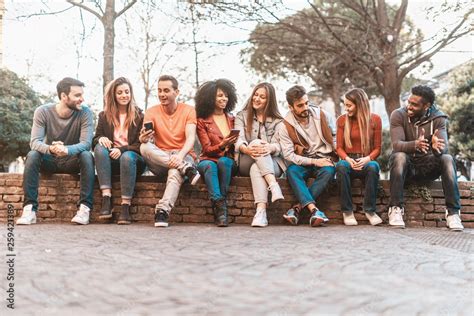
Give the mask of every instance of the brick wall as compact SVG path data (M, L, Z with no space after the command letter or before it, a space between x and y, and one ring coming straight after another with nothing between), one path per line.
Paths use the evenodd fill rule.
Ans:
M79 197L79 177L75 175L53 175L41 177L39 190L39 208L38 217L40 222L57 221L70 221L76 210L76 203ZM405 192L406 200L406 222L408 226L436 226L445 227L444 216L444 198L440 182L434 182L429 187L433 201L427 201L413 193ZM213 222L211 203L208 197L206 185L202 182L194 187L184 184L170 218L170 222L203 223L209 223ZM134 221L152 223L154 206L162 195L165 185L164 180L151 176L142 176L137 179L136 193L132 203L132 216ZM250 178L233 178L229 193L228 199L230 222L241 224L250 224L255 211L253 201ZM14 174L0 173L0 221L5 223L7 205L12 204L16 210L16 216L20 215L23 200L22 179L22 174ZM331 219L330 224L342 224L342 215L340 209L337 185L333 182L317 203L318 207L326 212L327 216ZM296 202L291 190L286 181L279 179L285 199L270 205L267 211L269 224L283 224L282 214ZM460 182L459 187L461 196L463 226L474 228L474 182ZM379 214L387 222L387 206L389 199L389 181L380 181L383 189L377 201ZM353 188L353 201L359 211L361 211L363 187L360 181L355 181ZM117 177L113 184L113 192L115 208L114 215L115 221L120 210L120 186ZM96 185L94 193L94 210L91 220L94 223L100 222L97 211L100 207L100 193L96 180ZM360 224L368 224L365 217L362 213L356 213L356 217ZM308 223L308 214L301 218L301 223Z

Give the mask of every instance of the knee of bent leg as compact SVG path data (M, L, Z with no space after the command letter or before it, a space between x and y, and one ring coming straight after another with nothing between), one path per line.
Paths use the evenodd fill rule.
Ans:
M135 162L136 158L136 153L132 151L127 151L123 153L122 153L120 157L120 163L130 164Z
M36 162L41 160L42 156L42 155L39 151L33 150L32 150L28 152L26 159L25 165L32 164Z
M108 149L103 146L99 144L97 144L94 149L94 155L95 157L104 156L108 156L109 154L109 153Z
M368 161L366 168L367 168L367 172L372 173L379 173L380 169L379 164L375 161L370 161L369 163Z
M143 157L147 157L148 155L148 154L154 145L152 143L146 142L148 143L142 143L140 146L140 152Z
M351 167L349 163L345 160L340 160L336 165L336 172L339 173L348 173L350 171Z
M394 167L401 167L406 165L407 161L407 154L402 152L401 152L392 153L392 154L390 158L391 164Z
M442 154L440 157L442 165L445 166L452 166L454 162L454 160L452 156L448 154Z
M228 169L232 168L234 162L233 159L227 157L223 157L218 160L217 164L219 168L223 168Z
M322 167L319 175L317 176L319 177L323 177L328 179L329 180L333 179L335 175L336 171L336 168L331 166L324 166L326 167Z

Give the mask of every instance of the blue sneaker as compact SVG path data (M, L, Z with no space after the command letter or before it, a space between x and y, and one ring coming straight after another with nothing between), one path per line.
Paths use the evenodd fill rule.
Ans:
M289 223L293 225L297 225L298 223L298 219L300 210L298 205L295 205L284 214L283 216Z
M310 220L310 226L313 227L320 226L324 223L328 222L329 220L323 212L317 209L316 209L312 212Z

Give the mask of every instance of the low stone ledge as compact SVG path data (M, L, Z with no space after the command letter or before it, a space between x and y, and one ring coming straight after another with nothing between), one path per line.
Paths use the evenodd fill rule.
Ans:
M69 221L73 217L77 208L75 204L79 198L79 175L56 174L41 176L39 191L39 207L38 222ZM445 227L444 215L445 203L441 182L431 182L427 187L432 199L428 201L414 192L405 189L406 208L405 213L407 226ZM170 218L170 222L199 223L213 223L212 209L206 185L202 181L195 186L184 184ZM153 176L139 176L137 180L135 196L132 201L132 217L134 221L152 223L155 205L162 196L165 186L165 178ZM250 224L255 211L250 179L246 177L234 177L228 193L229 219L231 223ZM16 211L15 217L20 215L23 201L22 174L0 173L0 221L5 223L7 206L11 203ZM318 207L324 211L330 219L330 224L342 224L342 215L340 209L338 189L335 181L330 184L317 203ZM285 224L282 214L297 202L286 180L278 179L286 200L270 204L267 210L269 224ZM460 182L459 186L461 198L462 212L461 216L465 227L474 228L474 182ZM360 180L353 182L353 200L356 212L356 218L360 224L369 224L362 212L364 187ZM389 198L389 180L380 180L381 187L377 201L377 211L385 222L388 220L387 209ZM118 176L113 178L113 187L112 191L114 207L113 222L115 222L120 211L120 185ZM94 210L91 215L91 222L96 223L107 222L98 219L98 212L100 208L101 198L97 180L94 191ZM310 216L305 211L300 220L301 224L306 224Z

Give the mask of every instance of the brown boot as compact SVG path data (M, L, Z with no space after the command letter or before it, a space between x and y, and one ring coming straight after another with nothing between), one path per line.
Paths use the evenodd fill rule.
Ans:
M228 219L227 217L228 213L227 208L227 204L225 199L221 199L223 200L219 200L215 201L214 208L214 212L215 224L219 227L227 227L228 225Z
M130 214L130 205L128 204L122 204L122 210L119 216L117 223L119 225L127 225L131 224L132 220Z

